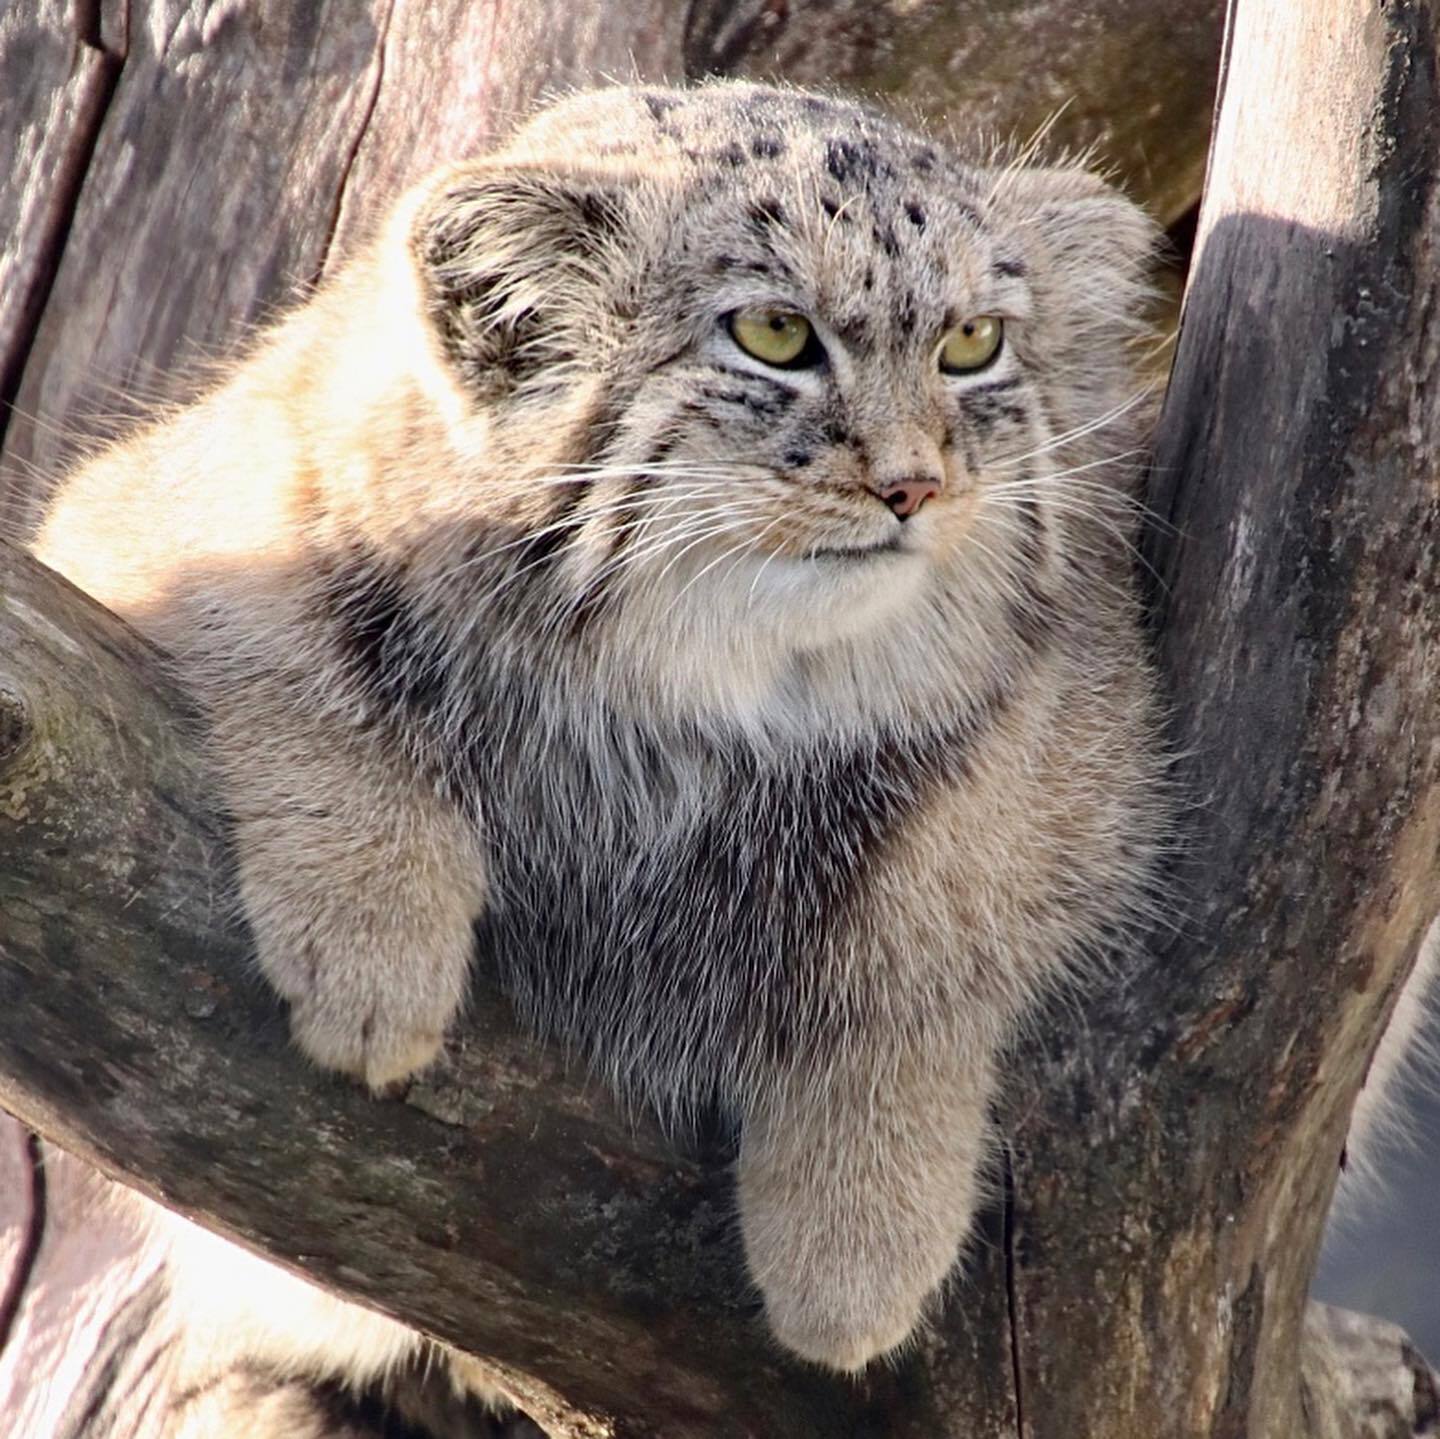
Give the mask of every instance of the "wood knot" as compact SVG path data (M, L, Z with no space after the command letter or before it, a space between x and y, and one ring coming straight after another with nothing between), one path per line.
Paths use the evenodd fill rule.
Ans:
M19 755L29 739L33 728L29 709L23 698L12 690L0 686L0 766L5 765Z

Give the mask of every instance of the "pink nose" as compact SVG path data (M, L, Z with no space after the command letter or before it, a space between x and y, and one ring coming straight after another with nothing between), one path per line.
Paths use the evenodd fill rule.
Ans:
M918 511L925 501L940 494L940 485L937 480L928 476L919 476L898 481L875 488L873 492L888 506L897 517L903 520Z

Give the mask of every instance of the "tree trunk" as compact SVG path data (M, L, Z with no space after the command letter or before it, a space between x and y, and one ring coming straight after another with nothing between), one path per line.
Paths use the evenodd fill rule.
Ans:
M1011 1137L1005 1195L935 1331L901 1364L848 1384L789 1363L762 1334L742 1277L722 1156L681 1157L509 1026L503 999L481 1004L440 1071L399 1102L375 1102L307 1069L286 1047L277 1007L250 977L243 936L224 915L225 850L184 710L149 650L119 622L16 553L0 563L0 1103L67 1148L250 1245L536 1380L527 1397L559 1432L715 1436L1353 1436L1414 1431L1423 1383L1394 1430L1360 1428L1360 1404L1333 1372L1357 1346L1317 1318L1302 1367L1304 1298L1354 1091L1434 906L1440 851L1440 585L1436 570L1440 323L1437 319L1437 0L1239 0L1174 380L1158 439L1149 548L1158 649L1170 684L1187 834L1174 931L1130 977L1053 1021L1025 1052L1003 1129ZM1143 64L1102 64L1067 4L1027 5L1023 40L1006 6L908 3L513 5L387 0L332 5L66 7L49 0L32 16L0 16L0 133L20 133L29 163L0 183L0 380L19 403L6 438L11 500L33 500L65 446L33 417L74 428L98 377L136 396L149 368L187 366L302 281L318 277L393 192L434 160L485 145L544 84L726 70L840 75L936 108L975 93L986 115L1024 127L1081 82L1124 159L1166 143L1165 174L1129 178L1175 214L1177 178L1204 142L1203 83L1167 83L1167 60L1212 44L1213 5L1189 4L1156 36L1150 8L1109 0L1107 45L1145 33ZM1145 106L1176 118L1143 135ZM1380 1369L1408 1372L1394 1339ZM1017 82L1018 55L1047 57Z

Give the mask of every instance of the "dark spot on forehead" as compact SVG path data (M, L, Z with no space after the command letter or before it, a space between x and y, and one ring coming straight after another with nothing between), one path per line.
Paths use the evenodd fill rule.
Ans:
M1019 259L1002 257L996 260L993 267L996 274L1003 277L1016 278L1022 278L1027 275L1028 269L1024 262Z
M756 158L765 159L777 158L785 153L786 147L784 140L779 135L766 134L755 136L751 142L751 152Z
M587 192L580 195L576 201L581 219L587 230L597 230L613 231L619 228L622 222L621 210L614 200L606 196Z
M777 197L763 197L749 207L748 218L752 225L762 229L773 225L786 223L786 211Z
M863 313L857 313L837 322L836 326L837 332L851 349L866 350L872 347L872 336L869 318Z
M892 227L887 221L881 220L876 222L872 228L872 238L886 256L892 259L897 258L900 253L900 247Z
M825 161L827 170L838 183L845 184L854 179L864 179L874 175L876 170L876 162L873 147L866 141L832 137L825 142Z
M933 172L938 160L937 152L932 148L926 147L914 153L911 158L912 169L917 173L923 175L928 175Z
M875 283L875 277L873 267L867 266L864 273L862 282L863 288L867 291L873 290Z
M736 168L743 166L747 163L747 156L739 144L732 142L717 151L717 159L723 163Z
M851 217L841 201L825 195L821 200L822 207L828 217L833 220L838 218L841 223L851 223Z
M914 292L907 289L901 297L894 316L896 328L901 335L912 334L918 323L918 301Z
M905 203L905 212L909 222L922 232L926 224L926 217L923 209L918 202L911 200Z

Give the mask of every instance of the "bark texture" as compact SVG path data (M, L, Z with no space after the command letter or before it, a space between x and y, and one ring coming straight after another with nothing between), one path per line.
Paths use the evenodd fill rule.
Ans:
M1354 1397L1378 1390L1336 1381L1348 1341L1305 1313L1305 1293L1354 1089L1440 893L1439 437L1437 0L1240 0L1177 366L1159 438L1149 550L1159 651L1171 683L1189 849L1174 878L1178 923L1135 974L1035 1037L1009 1102L1007 1190L934 1332L901 1364L852 1386L804 1370L775 1353L759 1329L737 1255L723 1154L683 1157L509 1027L502 998L485 994L438 1078L382 1104L308 1071L284 1046L282 1017L253 976L226 897L225 851L186 715L153 656L121 623L13 552L0 566L0 1105L102 1168L359 1297L533 1376L532 1405L558 1432L629 1435L825 1435L1385 1439L1428 1423L1419 1364L1406 1415L1399 1340L1381 1344L1397 1428L1359 1428ZM18 498L60 451L27 414L73 419L97 370L133 394L140 376L261 317L290 282L318 277L376 204L432 159L483 144L547 81L770 66L810 79L833 43L835 76L899 92L908 54L916 87L978 84L973 60L943 61L950 6L842 5L540 7L378 0L369 5L89 7L31 69L13 58L56 18L0 18L0 74L45 75L14 113L55 115L25 143L51 147L60 185L0 179L0 217L15 217L0 284L0 358L21 399L6 441ZM1169 29L1203 31L1200 5Z

